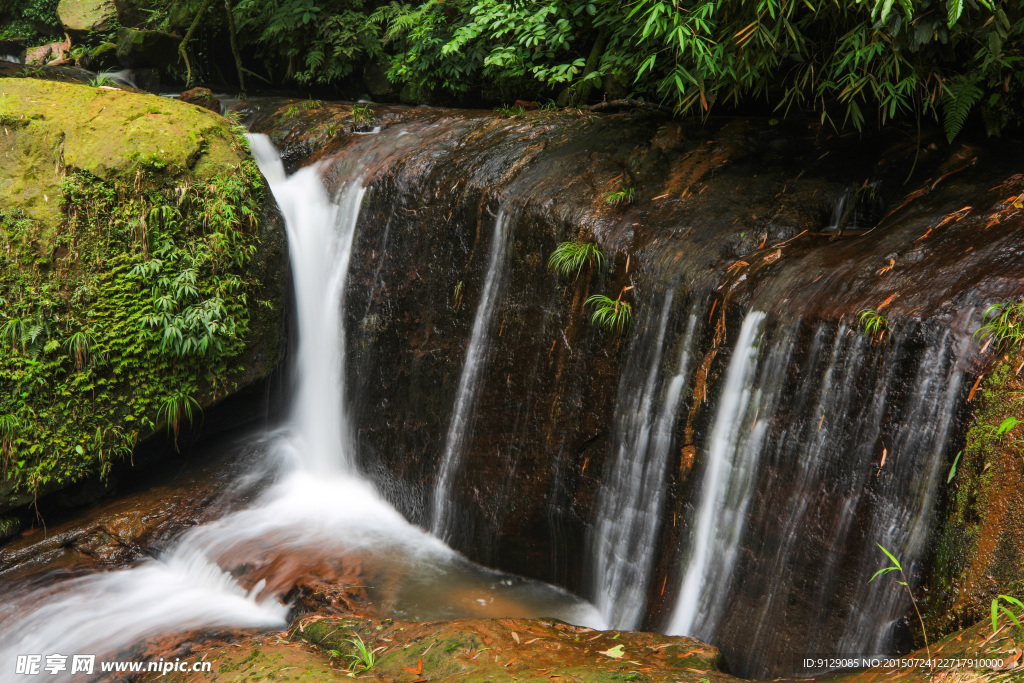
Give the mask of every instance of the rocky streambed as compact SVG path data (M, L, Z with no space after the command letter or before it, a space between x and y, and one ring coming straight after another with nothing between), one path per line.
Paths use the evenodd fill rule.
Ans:
M949 680L1014 681L1021 670L1019 632L984 622L991 599L1022 576L1018 440L998 425L1018 414L1020 351L976 339L989 305L1024 296L1019 143L947 146L900 131L876 138L833 137L808 120L718 119L674 122L649 111L496 113L263 98L231 105L280 151L281 169L219 185L253 162L227 120L181 101L21 78L3 80L5 289L29 317L51 312L66 324L49 332L54 345L12 344L4 360L23 370L43 357L63 376L78 419L58 432L71 446L49 452L32 449L28 417L57 404L42 388L21 396L4 448L12 538L0 548L4 624L91 575L116 589L118 571L182 558L183 537L208 559L199 568L250 617L278 626L257 630L185 621L132 639L122 633L110 656L152 659L206 657L214 666L206 680L729 680L822 672L806 656L922 651L912 604L895 584L869 581L892 547L904 561L932 649L950 660L999 657L999 667L960 667ZM327 402L295 403L283 430L275 423L242 443L190 449L218 426L264 420L284 387L271 380L288 340L281 324L287 267L272 190L293 222L335 225L350 241L325 262L345 265L314 320L341 319L324 338L330 362L307 361L291 383L328 373ZM179 304L181 317L216 299L241 301L223 355L182 359L155 337L149 349L117 347L102 321L155 314L166 284L161 253L184 283L181 260L202 255L201 284ZM327 435L336 462L319 471L297 405L335 406L342 434ZM622 334L590 324L590 296L628 303L634 319ZM594 244L603 259L558 276L547 267L559 243ZM165 464L137 482L109 456L112 441ZM545 609L596 612L610 631L539 618ZM245 240L229 284L215 250L220 240ZM848 680L923 680L924 670L863 670ZM113 306L85 290L92 281L128 287ZM289 488L288 461L305 461L302 486ZM91 436L102 404L117 431ZM357 672L358 642L376 654L374 667ZM54 466L74 465L73 477L40 480ZM303 186L285 188L285 173L306 168ZM34 305L43 286L55 293L45 312ZM47 150L57 150L57 173L50 179Z

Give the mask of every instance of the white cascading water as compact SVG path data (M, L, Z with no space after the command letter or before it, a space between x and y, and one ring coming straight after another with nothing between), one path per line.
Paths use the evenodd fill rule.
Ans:
M598 494L595 527L592 544L595 599L598 608L613 629L638 629L646 612L647 592L662 515L662 506L667 493L664 480L678 405L689 374L698 320L696 315L690 315L674 375L664 384L661 375L661 360L672 307L673 291L669 290L661 311L656 334L652 345L642 344L634 354L645 361L646 378L641 382L628 370L623 381L630 384L617 402L613 457Z
M364 189L357 180L347 184L332 203L314 166L287 177L276 150L265 136L252 136L252 149L285 217L293 266L299 333L295 387L288 428L272 434L271 451L278 456L279 479L254 505L183 533L169 550L134 567L69 580L26 595L1 609L0 672L14 672L17 655L64 653L107 655L122 652L150 636L199 628L232 627L280 628L286 625L288 609L279 598L291 586L275 584L273 572L246 590L230 575L233 568L267 565L269 558L298 554L306 565L335 560L355 551L371 570L389 575L391 590L374 595L380 606L400 616L429 618L467 616L550 616L601 628L604 623L595 608L549 585L523 580L473 565L426 532L409 524L357 471L345 414L341 312L345 280ZM68 674L46 675L49 681L72 680Z
M786 366L793 348L792 335L784 335L781 343L775 344L762 365L758 361L763 338L764 313L752 310L745 317L730 361L712 430L706 468L700 488L700 500L693 524L690 553L667 632L676 635L688 635L709 638L720 615L740 546L746 512L754 493L763 441L787 370Z
M471 424L473 406L478 392L478 386L490 346L490 329L502 285L504 270L504 260L509 233L509 216L501 209L495 221L483 290L475 313L473 327L462 370L433 495L431 531L438 538L447 539L451 533L452 519L452 501L454 478L458 472L466 436Z

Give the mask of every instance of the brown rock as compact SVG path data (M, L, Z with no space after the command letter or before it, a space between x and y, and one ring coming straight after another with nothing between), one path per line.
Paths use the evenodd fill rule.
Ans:
M221 106L218 98L208 88L196 87L181 93L179 97L180 100L209 110L219 114L221 110Z

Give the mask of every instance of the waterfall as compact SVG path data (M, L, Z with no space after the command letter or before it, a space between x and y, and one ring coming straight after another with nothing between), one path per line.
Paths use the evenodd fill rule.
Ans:
M753 497L764 437L784 381L793 344L791 330L782 330L778 344L770 345L771 351L759 369L759 357L763 339L764 313L752 310L745 317L729 364L710 437L710 446L700 491L700 500L693 525L690 553L668 630L671 634L710 636L724 608L727 591L739 550L748 508Z
M300 442L295 450L301 455L303 467L313 472L324 473L353 469L353 449L344 397L344 336L340 316L343 305L344 288L359 212L366 189L358 178L348 181L340 193L336 203L329 200L315 167L305 167L286 179L282 163L270 142L265 136L252 136L252 150L270 182L274 196L285 218L291 262L297 265L293 270L298 331L296 375L299 379L291 402L290 421Z
M656 544L666 492L664 479L672 440L672 431L680 399L689 374L698 324L697 314L690 315L673 376L666 383L661 376L661 363L674 295L669 289L655 325L638 332L638 340L629 357L631 362L624 373L616 406L612 456L597 496L591 563L594 579L596 604L611 626L622 629L638 629L644 616L651 568L657 554Z
M936 344L929 346L918 362L909 403L900 418L900 428L892 442L890 458L877 474L874 494L878 501L865 525L867 530L860 546L860 554L876 561L861 564L854 584L855 590L850 615L839 643L838 652L891 653L894 624L904 616L909 605L902 590L891 582L869 581L876 568L888 563L875 544L880 544L897 554L909 577L917 577L931 527L933 506L944 467L944 457L960 390L962 373L950 356L950 332L946 329Z
M188 629L221 627L282 628L290 608L280 600L290 586L289 577L275 574L275 559L295 555L304 558L300 565L342 563L354 551L367 570L388 577L373 596L378 605L396 616L415 619L469 616L510 616L504 610L513 609L517 616L548 616L597 627L605 624L593 607L552 586L478 567L405 519L357 472L353 441L346 417L342 320L345 281L364 192L356 174L331 201L315 166L286 177L276 151L265 136L252 136L252 150L285 216L295 286L299 339L288 424L266 436L279 471L278 480L250 506L183 533L168 550L131 568L72 579L29 593L0 608L5 627L0 637L0 671L14 671L16 655L63 653L109 655L122 652L148 637ZM255 566L263 576L246 589L235 576ZM490 274L483 301L497 289L496 276ZM504 242L503 219L499 218L494 241ZM491 272L502 247L492 246ZM49 680L69 680L60 673ZM465 594L479 596L466 603Z
M490 330L503 280L504 262L509 234L507 213L500 209L494 225L483 289L476 309L470 341L467 348L433 495L431 532L437 537L444 539L450 535L453 521L452 502L454 478L458 471L465 441L470 427L473 405L477 396L482 371L485 365L490 347Z
M743 323L718 400L698 506L684 550L684 573L667 631L727 644L734 653L743 652L736 674L753 677L800 671L799 654L863 656L892 653L895 626L909 607L905 595L888 582L868 580L886 561L876 542L895 552L914 581L931 527L931 516L961 385L950 331L937 335L921 350L912 331L893 336L883 344L874 344L858 329L821 322L814 327L799 366L792 364L798 326L761 333L764 315L751 312ZM725 606L739 602L749 607L725 612Z

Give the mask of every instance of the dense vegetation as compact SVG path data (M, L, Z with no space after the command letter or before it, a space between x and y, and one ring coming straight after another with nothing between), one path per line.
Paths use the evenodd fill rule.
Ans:
M384 74L407 100L453 103L508 103L515 99L555 99L567 104L630 96L670 104L679 112L704 113L725 108L753 107L785 113L807 110L827 125L858 128L900 118L912 122L920 117L941 121L951 139L974 111L979 127L993 134L1020 122L1024 15L1021 3L1002 0L831 0L522 0L510 3L493 0L435 0L408 2L369 0L231 0L244 67L267 84L337 89L339 94L359 95L365 73ZM126 13L144 19L144 26L184 34L200 9L203 13L199 33L189 46L203 76L232 70L209 67L209 60L225 54L226 13L222 3L194 0L183 3L154 0ZM8 13L9 22L52 13L52 0L30 0Z
M253 162L244 162L241 174L219 177L203 186L132 187L98 180L85 173L70 174L64 182L65 223L54 247L55 253L75 256L57 264L36 249L43 227L17 213L0 213L0 240L5 254L0 260L0 301L4 308L0 337L0 447L7 480L28 491L73 481L95 472L106 473L117 458L129 454L137 436L164 422L175 432L198 405L193 397L201 387L227 390L228 360L241 352L249 325L247 298L255 284L243 274L255 250L257 200L250 188L262 186Z
M26 87L0 95L0 125L16 146L25 175L7 181L22 188L7 196L0 214L0 489L11 503L98 474L105 475L119 458L129 456L137 439L165 425L176 441L179 428L200 415L200 408L232 391L244 371L244 354L275 305L258 297L265 294L258 264L265 184L254 162L246 157L246 142L223 124L199 129L203 138L182 145L184 151L141 155L127 151L128 161L118 165L126 143L107 140L108 130L98 126L92 142L80 138L72 151L60 143L43 163L61 179L53 189L35 190L31 151L50 154L49 136L62 125L59 113L47 117L18 105L32 99L46 113L50 101L60 102L76 117L89 106L108 112L110 131L135 125L146 140L160 140L157 119L192 116L197 127L208 125L204 111L172 106L154 98L99 92L86 86L42 86ZM45 204L17 206L20 199L49 191ZM193 166L178 166L178 160L188 157Z

